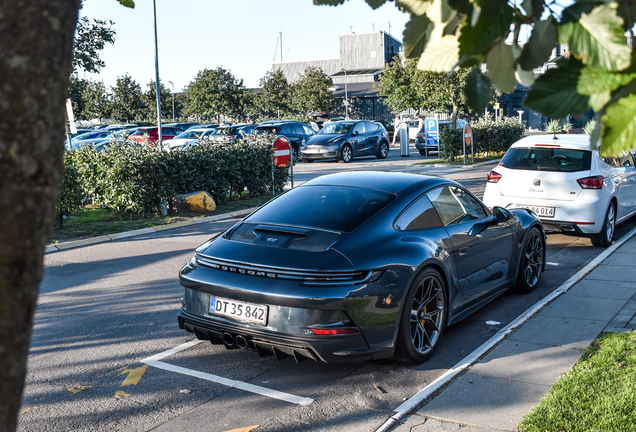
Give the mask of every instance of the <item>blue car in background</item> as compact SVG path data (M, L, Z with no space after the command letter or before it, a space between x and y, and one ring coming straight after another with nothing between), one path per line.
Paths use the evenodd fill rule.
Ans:
M324 160L335 159L342 163L348 163L356 157L369 156L375 156L380 159L387 158L389 151L389 141L387 132L381 124L376 122L363 120L345 120L326 123L318 133L307 138L300 148L300 158L306 162L312 162L316 160Z

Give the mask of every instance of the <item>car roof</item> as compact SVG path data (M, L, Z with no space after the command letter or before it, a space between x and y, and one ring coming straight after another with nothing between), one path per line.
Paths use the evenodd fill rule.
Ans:
M370 189L374 189L392 193L396 193L416 184L423 191L439 184L455 183L447 179L419 174L413 173L364 171L331 174L323 176L304 183L301 187L318 185L358 187Z
M525 137L514 143L511 147L515 148L522 147L536 146L557 147L587 149L587 150L591 149L591 143L590 136L586 134L542 134L540 135L533 135Z

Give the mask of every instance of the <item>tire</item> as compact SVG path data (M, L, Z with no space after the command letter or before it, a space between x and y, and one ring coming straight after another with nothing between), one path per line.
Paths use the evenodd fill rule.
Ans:
M426 152L423 148L422 150L419 150L419 154L423 156L426 156Z
M394 356L398 361L410 363L422 363L431 357L439 343L446 325L447 317L446 309L448 301L444 284L441 275L434 268L427 268L418 275L407 293L399 323L399 327Z
M518 292L525 293L530 293L535 289L542 275L546 253L545 237L539 229L534 226L527 235L523 245L515 288Z
M291 155L294 159L298 159L299 154L298 147L292 145L292 151L291 149L292 154Z
M308 163L312 163L315 161L312 159L303 159L303 162Z
M350 163L353 158L352 149L350 145L349 144L345 144L342 149L339 161L341 163Z
M380 142L378 151L377 155L376 155L378 159L386 159L389 153L389 147L388 142L383 141L381 142Z
M591 237L591 241L594 246L599 247L608 248L612 243L615 229L616 215L616 206L612 201L608 207L602 228L599 233L595 234Z

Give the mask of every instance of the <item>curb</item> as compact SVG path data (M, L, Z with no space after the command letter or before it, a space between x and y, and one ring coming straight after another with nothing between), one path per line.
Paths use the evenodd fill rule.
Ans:
M444 164L431 164L415 163L411 165L411 167L422 166L429 166L437 168L443 167L445 168L468 169L481 166L488 165L496 163L499 163L501 159L492 159L492 160L480 162L473 164L460 165Z
M388 432L401 423L402 419L413 412L431 398L434 394L468 370L477 363L489 352L506 339L547 306L583 279L625 243L636 235L636 227L609 247L557 288L536 303L499 331L489 339L442 375L421 390L402 404L393 410L394 414L375 432Z
M189 226L246 216L256 210L256 208L251 208L233 212L227 213L219 215L206 217L194 220L176 222L174 223L145 228L100 236L54 244L48 244L45 248L45 254L80 247L116 240L161 232L182 227Z

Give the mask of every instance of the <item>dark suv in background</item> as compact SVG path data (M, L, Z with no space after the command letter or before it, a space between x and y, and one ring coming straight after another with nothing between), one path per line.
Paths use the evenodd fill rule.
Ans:
M311 136L316 135L312 128L308 124L297 121L283 121L285 122L271 123L258 125L255 130L255 134L264 133L271 133L278 136L283 136L288 139L292 148L293 157L298 157L299 148L302 142Z

